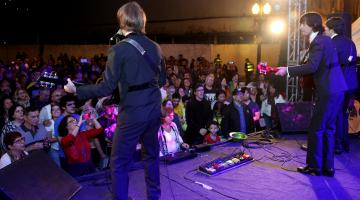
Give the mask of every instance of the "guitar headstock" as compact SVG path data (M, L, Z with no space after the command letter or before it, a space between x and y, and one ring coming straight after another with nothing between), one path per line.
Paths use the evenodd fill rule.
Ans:
M53 72L45 72L41 75L37 81L41 87L52 88L56 87L58 85L64 84L64 81L58 77L55 71L51 71Z

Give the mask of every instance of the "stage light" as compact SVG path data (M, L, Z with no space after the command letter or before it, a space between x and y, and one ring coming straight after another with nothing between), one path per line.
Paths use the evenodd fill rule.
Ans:
M258 15L260 11L260 7L258 3L255 3L252 7L252 12L254 15Z
M280 34L284 31L285 27L285 24L283 20L276 20L272 22L271 25L271 32L275 34Z
M271 10L271 7L269 3L266 3L263 8L263 13L266 15L270 14Z

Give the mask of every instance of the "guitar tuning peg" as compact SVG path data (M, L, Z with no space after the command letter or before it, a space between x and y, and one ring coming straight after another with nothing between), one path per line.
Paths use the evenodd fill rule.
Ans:
M49 76L48 72L44 72L44 77L46 78L50 77Z
M56 84L52 83L50 84L50 88L52 88L56 86L54 85Z

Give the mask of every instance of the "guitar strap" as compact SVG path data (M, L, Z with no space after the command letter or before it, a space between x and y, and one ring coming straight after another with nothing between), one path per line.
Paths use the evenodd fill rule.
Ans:
M138 51L144 58L148 64L155 73L160 73L161 67L160 65L155 63L152 58L148 55L142 46L136 41L130 38L125 38L125 39L121 41L126 42L130 44L138 50Z

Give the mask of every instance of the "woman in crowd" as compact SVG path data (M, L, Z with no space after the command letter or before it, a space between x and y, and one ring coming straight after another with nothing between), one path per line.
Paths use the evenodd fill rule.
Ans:
M162 112L165 112L166 109L170 109L174 110L174 106L171 99L165 99L162 104ZM182 129L179 127L182 127L182 124L179 115L174 112L173 120L172 120L176 125L176 126L180 128L179 130L181 135L183 134Z
M1 131L1 140L2 150L5 150L5 145L4 147L3 141L4 137L7 133L15 131L17 127L19 127L24 121L24 110L23 106L15 104L10 108L8 112L9 114L9 120L4 126Z
M231 93L230 88L225 77L224 76L221 80L220 85L220 90L223 90L225 94L225 99L227 99L227 100L231 98Z
M0 129L2 129L4 125L8 122L8 112L10 108L11 107L13 106L13 102L11 97L7 96L3 96L1 100L0 101Z
M184 91L186 96L191 97L193 92L192 88L191 79L189 78L184 78L183 83Z
M6 153L1 157L0 162L0 169L1 169L14 162L19 160L23 158L28 154L25 150L25 138L18 132L10 132L5 135L4 140L4 144L6 148Z
M91 114L90 119L94 124L95 128L81 132L79 132L79 128L83 121L83 115L79 118L79 122L73 117L69 115L63 118L59 126L59 133L61 137L60 143L65 153L66 158L68 163L67 167L68 172L73 176L79 176L94 172L95 168L92 162L91 155L91 148L88 139L96 136L102 132L102 128L100 124L97 120L94 114Z
M235 88L236 90L239 86L239 75L236 73L234 73L231 78L231 81L229 83L229 87L230 91L234 91Z
M26 90L22 89L17 89L14 94L14 102L21 105L25 108L29 107L30 105L30 97Z
M286 101L282 95L277 91L273 84L269 84L267 88L267 97L266 99L262 101L261 110L261 116L264 117L267 130L268 129L272 129L278 126L279 125L278 121L279 122L277 110L275 105L279 103L285 103Z
M106 144L103 132L102 133L98 135L94 138L91 138L89 141L91 146L91 150L93 163L101 169L103 169L107 167L109 159L108 158L105 152L106 152ZM92 114L98 119L99 117L95 109L98 99L94 98L86 101L84 105L83 105L81 109L83 110L86 128L86 130L88 130L94 128L94 124L92 120L89 120L89 116ZM99 121L100 125L102 124ZM107 127L101 126L105 128Z
M160 156L168 155L169 154L179 152L182 148L184 149L188 149L189 145L183 142L182 138L175 123L173 121L174 117L174 113L172 108L166 108L164 112L164 115L162 119L162 124L160 128L159 129L158 135L160 147Z
M52 158L58 166L62 166L60 164L60 160L59 151L60 151L58 139L55 135L54 132L55 134L54 128L55 122L61 114L61 109L59 105L58 104L55 104L51 105L51 114L52 118L50 119L48 124L45 127L49 134L48 137L50 144L51 142L51 147L49 153Z

